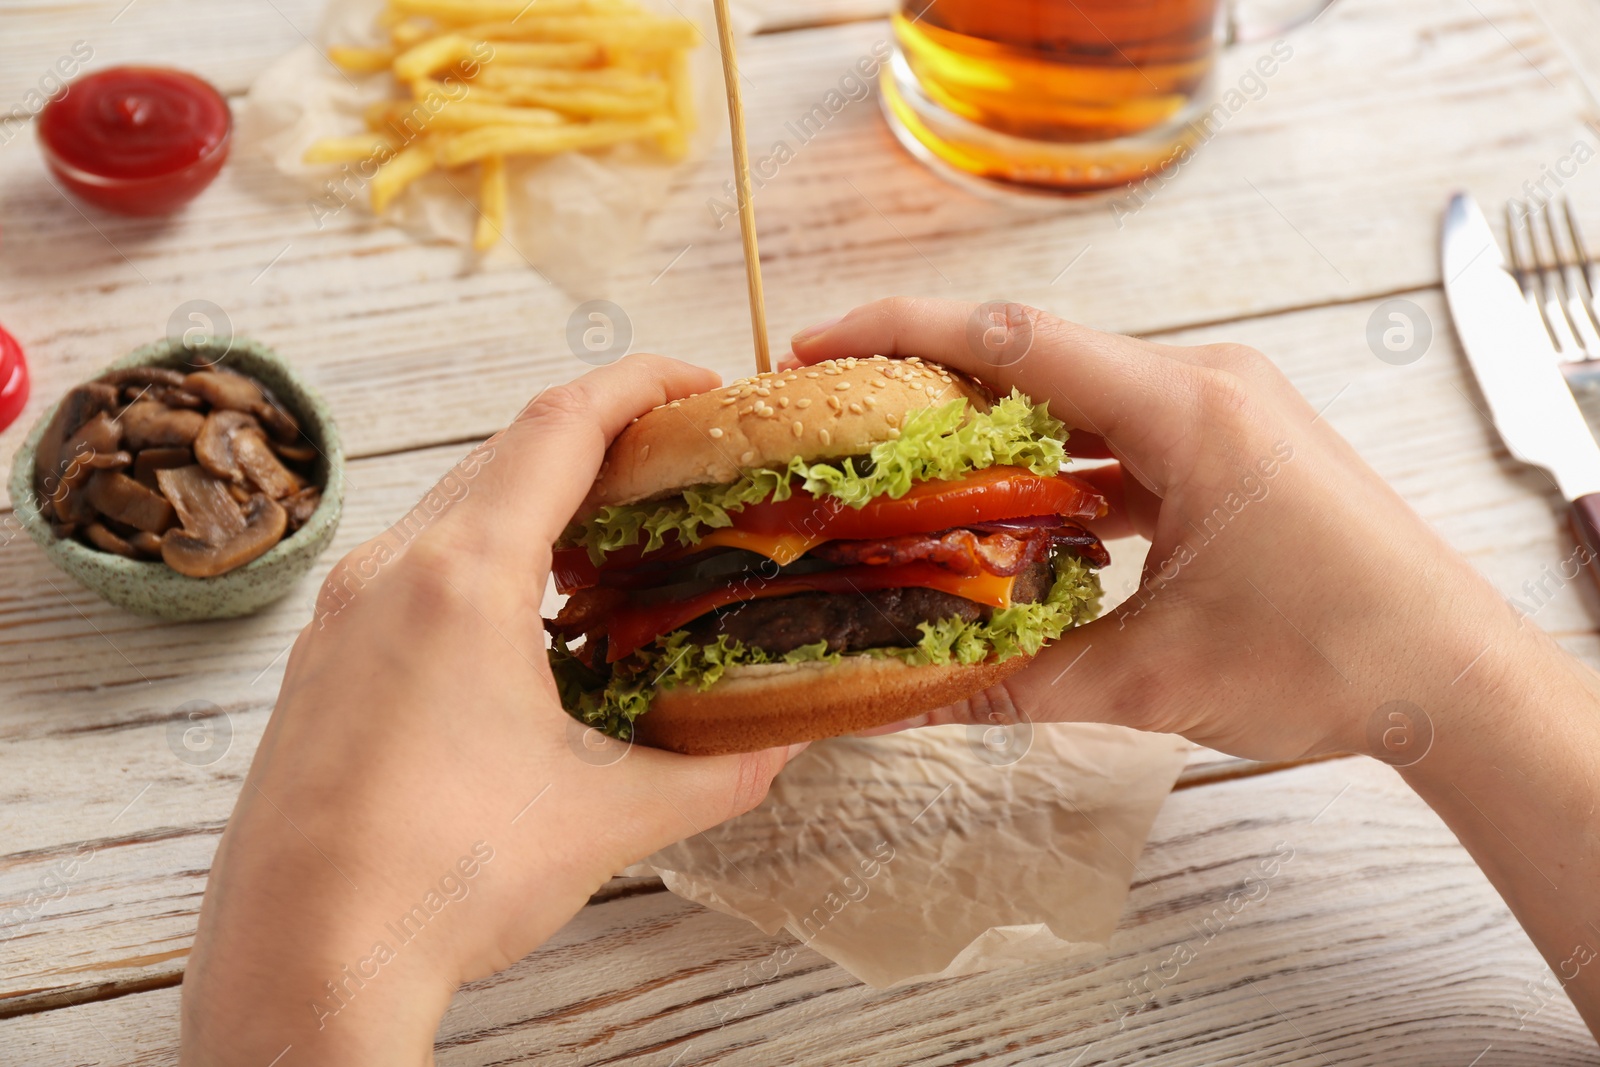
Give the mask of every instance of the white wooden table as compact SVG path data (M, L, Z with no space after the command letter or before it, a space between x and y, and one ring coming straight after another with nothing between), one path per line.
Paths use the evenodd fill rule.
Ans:
M1591 233L1600 233L1600 161L1571 170L1575 144L1599 145L1600 8L1593 0L1346 0L1291 42L1294 54L1178 176L1138 204L997 202L958 191L913 164L889 137L872 100L847 105L758 197L770 318L777 336L871 296L898 293L1020 299L1099 326L1177 341L1236 339L1263 348L1400 491L1510 597L1571 552L1559 502L1545 478L1511 462L1488 426L1443 308L1436 252L1438 216L1449 190L1464 185L1489 204L1559 171ZM1158 820L1112 944L1049 964L875 993L805 948L777 978L750 977L781 942L638 880L613 882L546 949L460 994L439 1035L441 1064L1055 1063L1540 1065L1596 1062L1595 1045L1507 910L1446 829L1385 767L1356 759L1261 767L1198 752ZM0 1064L167 1064L176 1058L179 988L210 858L274 699L286 647L309 616L315 577L254 619L170 626L124 614L73 585L16 529L7 510L0 540ZM163 334L172 309L201 298L296 362L333 404L353 462L338 553L396 518L472 443L506 422L532 392L585 370L563 340L573 302L508 256L474 272L455 248L421 243L351 210L321 228L261 160L239 157L189 213L166 225L82 214L46 182L30 133L0 147L0 321L28 347L36 382L28 415L0 439L6 461L43 405L117 355ZM10 109L77 40L94 48L94 66L139 59L190 67L234 94L316 28L319 0L15 0L0 8L0 110ZM728 172L725 151L679 174L670 200L606 294L629 311L640 345L740 373L749 349L738 235L706 209ZM884 0L773 0L743 55L752 146L770 145L886 35ZM1433 345L1416 364L1391 367L1364 340L1374 306L1401 295L1432 318ZM228 754L204 768L174 758L167 727L193 699L220 705L233 729ZM1598 665L1600 598L1580 582L1559 589L1533 620ZM1295 851L1268 893L1207 939L1205 921L1281 842ZM1140 550L1123 543L1112 593L1125 596ZM1265 46L1246 46L1229 64L1241 71Z

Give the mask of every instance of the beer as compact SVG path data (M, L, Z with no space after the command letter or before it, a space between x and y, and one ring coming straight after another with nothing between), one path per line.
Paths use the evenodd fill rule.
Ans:
M1189 121L1209 103L1211 76L1221 38L1223 13L1217 0L906 0L892 19L897 49L884 76L885 105L902 141L968 173L1007 182L1073 191L1113 187L1164 167L1193 137Z

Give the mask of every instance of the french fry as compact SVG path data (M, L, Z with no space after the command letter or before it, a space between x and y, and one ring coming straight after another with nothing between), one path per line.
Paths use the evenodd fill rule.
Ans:
M498 242L503 232L507 218L507 186L505 160L503 156L494 155L483 158L480 195L480 216L477 223L474 242L475 249L480 252L486 251Z
M390 69L395 57L395 50L386 48L362 48L334 46L329 48L327 54L330 61L347 72L366 74L383 72Z
M437 156L436 146L428 139L420 139L402 150L386 163L381 166L371 182L371 203L375 214L383 214L396 197L413 182L435 168Z
M330 164L359 162L380 157L386 158L397 150L395 142L383 134L373 133L346 137L321 139L310 146L302 157L303 162L310 164Z
M550 155L575 150L601 147L655 137L671 127L672 120L663 114L637 121L604 121L545 129L526 127L485 127L462 133L442 136L437 158L439 165L448 167L460 166L492 156L533 155Z
M453 65L471 57L473 53L473 40L463 36L447 34L419 43L393 60L393 74L399 81L406 82L425 77L442 68Z
M476 24L463 28L460 34L492 40L568 42L586 41L596 43L608 51L626 49L657 51L696 47L700 36L693 24L685 20L662 18L643 13L604 16L564 15L536 19L529 17L510 23Z
M493 53L490 63L494 64L548 68L580 68L598 65L605 57L604 49L595 42L521 42L486 39Z
M430 129L437 131L464 131L487 126L511 126L550 127L563 125L567 120L559 112L542 108L509 106L471 102L459 102L448 105L433 116Z
M629 71L612 69L590 70L555 70L535 69L493 63L483 68L473 84L498 89L527 87L546 89L588 89L642 97L653 100L666 101L666 84L660 79Z
M574 89L548 89L531 86L518 86L500 90L501 97L509 103L553 110L569 116L588 119L630 119L664 114L666 109L666 91L664 85L656 93L635 95L596 90Z

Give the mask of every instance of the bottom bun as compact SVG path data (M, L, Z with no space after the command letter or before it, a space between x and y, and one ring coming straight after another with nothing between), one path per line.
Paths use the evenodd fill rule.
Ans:
M899 659L861 655L831 663L765 664L732 668L707 691L686 687L660 690L635 725L636 737L643 744L691 755L715 755L745 752L842 735L892 723L971 697L1023 669L1033 658L1026 655L971 665L909 666Z

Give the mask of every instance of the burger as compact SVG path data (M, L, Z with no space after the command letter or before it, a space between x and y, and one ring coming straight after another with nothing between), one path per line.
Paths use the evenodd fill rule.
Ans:
M916 359L872 357L762 374L658 407L636 420L612 443L591 493L554 550L554 582L568 598L548 627L551 663L564 707L577 719L614 736L693 755L739 752L844 734L900 720L974 695L1022 669L1045 644L1097 615L1106 549L1082 523L1105 515L1106 502L1090 485L1063 470L1065 433L1061 423L1019 391L1000 399L960 373Z

